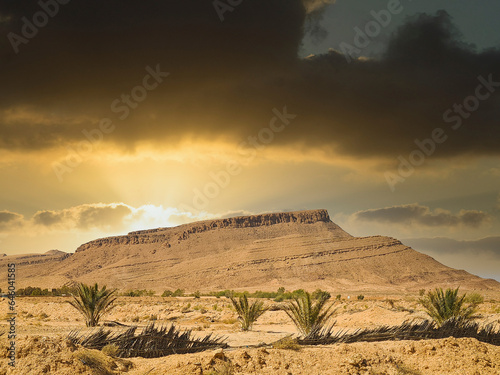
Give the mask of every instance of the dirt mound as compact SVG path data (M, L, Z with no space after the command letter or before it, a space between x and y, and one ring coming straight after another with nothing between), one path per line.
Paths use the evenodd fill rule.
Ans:
M75 346L63 338L54 338L38 336L32 336L16 340L16 357L15 368L7 364L8 348L6 340L2 340L0 348L0 374L30 375L43 374L71 375L78 374L87 374L91 375L100 374L113 374L128 371L132 366L132 362L124 360L112 358L96 350L91 350Z
M18 340L17 364L15 370L7 365L5 343L1 345L0 374L32 375L45 374L65 375L84 374L112 374L125 373L133 375L146 373L151 375L168 374L172 375L221 373L234 374L266 374L275 375L302 374L306 375L345 374L418 374L425 375L444 374L500 374L500 348L479 342L474 339L456 339L452 338L437 340L342 344L338 345L302 348L298 350L264 348L252 349L240 349L221 352L220 350L193 354L175 355L154 359L133 358L129 361L110 357L98 351L79 348L69 345L61 338L49 338L37 336Z
M226 368L232 370L234 374L305 374L309 375L340 374L461 374L498 374L500 370L500 348L481 343L473 339L454 339L450 339L409 342L365 343L345 344L312 348L303 348L299 351L278 349L262 349L240 350L217 355L205 353L201 357L181 358L171 358L171 365L158 369L151 374L159 374L163 371L169 374L199 374L202 367L204 373L213 369L218 370Z

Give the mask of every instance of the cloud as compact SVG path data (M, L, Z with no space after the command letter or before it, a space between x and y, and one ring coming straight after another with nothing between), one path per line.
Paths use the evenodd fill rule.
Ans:
M33 216L33 220L35 224L40 225L47 227L50 227L61 223L64 219L64 215L59 212L51 211L39 211Z
M122 228L126 217L132 213L132 208L124 204L87 204L57 211L45 210L36 212L32 218L35 225L39 225L47 228L58 229L71 229L88 230L93 228L104 229L117 229Z
M493 254L500 260L500 237L487 237L476 240L457 240L445 237L425 238L412 238L403 240L404 243L411 244L412 247L421 248L438 253L462 253L466 252L471 253L479 253L477 252Z
M304 5L308 13L315 12L320 11L318 10L323 10L325 6L333 4L337 1L335 0L303 0Z
M182 212L175 208L150 205L144 205L137 208L123 203L96 203L94 204L85 204L58 210L38 210L31 218L25 219L21 214L4 211L0 211L0 230L7 232L12 231L21 227L25 230L29 230L33 233L80 231L85 232L96 230L105 232L121 232L179 225L189 222L223 216L204 213L197 215L186 212Z
M478 52L463 43L449 16L444 11L433 15L417 15L399 29L388 43L387 52L378 59L357 60L349 64L341 53L333 51L303 61L298 58L304 33L313 32L306 25L311 16L333 1L259 0L243 2L221 22L210 1L194 0L155 1L73 0L62 8L33 39L19 46L20 52L16 55L7 38L0 39L0 95L4 98L0 104L0 148L7 150L37 150L56 149L84 140L82 130L94 130L102 117L111 118L120 130L106 136L105 142L131 150L145 142L174 146L187 139L222 140L236 145L269 124L272 109L287 106L290 112L298 115L297 120L276 138L272 146L332 150L337 154L362 158L383 157L394 161L399 154L407 155L416 147L413 140L429 138L436 127L443 128L450 140L438 146L433 158L448 158L461 155L498 155L500 151L500 110L498 91L480 103L478 110L456 131L443 121L443 113L475 92L479 75L500 82L500 52L496 50ZM142 83L146 66L157 66L171 75L132 111L126 120L120 121L110 104ZM29 17L40 9L37 1L5 1L0 4L0 12L11 20L0 25L0 34L20 33L23 25L22 17ZM11 113L30 114L13 118Z
M33 233L60 232L72 232L77 231L86 232L96 230L103 232L122 232L174 226L196 221L247 215L252 213L243 210L237 211L229 211L217 214L202 212L196 215L190 212L183 212L176 208L151 205L146 205L135 207L122 203L96 203L80 205L59 210L39 210L29 219L20 214L7 211L0 211L0 231L5 233L12 232L20 228Z
M447 210L439 209L432 211L429 207L416 204L410 204L377 209L373 209L361 211L354 214L355 220L365 221L387 223L399 225L418 225L428 227L452 227L463 226L476 228L484 224L490 220L490 215L484 212L475 210L460 210L459 214L454 214Z
M17 228L21 226L22 226L23 216L23 215L4 210L0 212L0 231L8 230L13 228Z

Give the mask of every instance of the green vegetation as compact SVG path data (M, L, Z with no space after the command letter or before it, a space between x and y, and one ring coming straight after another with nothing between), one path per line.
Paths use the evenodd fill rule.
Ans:
M184 296L184 290L180 289L176 289L173 293L171 290L165 290L162 295L162 297L180 297Z
M223 297L229 298L234 297L238 298L244 296L244 295L248 298L259 298L272 299L276 302L281 302L287 300L291 300L297 297L306 293L303 289L299 289L292 291L285 291L285 287L281 287L275 292L257 291L253 293L247 291L239 292L232 290L226 290L214 292L205 295L210 296L214 296L218 298ZM314 299L318 299L322 298L322 295L328 296L330 299L330 293L322 290L318 288L312 295Z
M318 334L326 324L335 311L330 311L334 303L327 307L326 302L330 298L323 294L322 297L314 302L310 294L306 292L293 298L293 301L287 302L287 305L284 310L294 323L300 332L305 336Z
M121 296L138 297L148 296L150 297L155 295L155 291L151 290L147 290L143 289L144 290L139 290L135 289L137 290L129 290L125 292L120 294Z
M312 298L315 299L319 300L320 299L329 299L331 298L331 294L330 293L326 291L322 291L321 289L316 289L312 294Z
M84 316L87 327L95 327L99 322L100 318L114 307L113 303L116 299L115 295L116 293L116 289L112 290L107 290L105 285L102 289L99 289L97 282L93 287L82 283L78 287L76 295L73 295L73 301L68 302L79 311Z
M484 297L480 294L476 292L471 293L467 294L464 301L467 303L475 305L479 305L483 303L484 301Z
M443 324L443 322L451 318L458 318L466 320L472 320L477 309L477 304L471 303L467 306L465 306L466 300L466 294L458 297L458 292L459 288L455 289L448 288L444 292L442 288L436 288L435 291L430 291L421 299L418 302L422 304L427 313L439 327Z
M359 299L360 301L364 299L364 295L358 295L357 297L358 301Z
M16 296L56 296L71 295L77 292L77 288L65 285L60 288L54 288L50 290L46 289L42 289L39 287L33 287L29 286L25 288L21 288L16 291Z
M242 330L246 331L250 330L254 322L263 314L268 310L264 307L264 303L261 301L255 301L249 306L247 295L243 295L237 300L233 297L229 297L239 317L240 322Z

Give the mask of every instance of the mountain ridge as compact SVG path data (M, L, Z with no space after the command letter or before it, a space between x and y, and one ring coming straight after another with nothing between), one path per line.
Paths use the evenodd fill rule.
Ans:
M274 290L282 286L288 289L311 289L377 291L405 291L438 286L459 286L463 289L500 290L500 283L445 266L428 256L416 251L394 238L382 236L354 237L332 222L326 210L308 210L234 217L201 221L178 226L130 232L126 235L97 239L83 244L72 254L53 252L44 255L42 269L33 257L19 269L19 286L35 285L48 288L61 286L68 282L98 283L122 289L152 289L160 292L166 289L177 289L209 291L225 289ZM6 265L8 256L0 259L0 268Z

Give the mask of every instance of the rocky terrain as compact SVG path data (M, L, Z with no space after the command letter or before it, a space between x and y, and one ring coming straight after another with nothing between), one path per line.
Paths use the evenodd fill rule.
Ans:
M464 271L450 268L392 238L383 236L353 237L331 221L326 210L264 214L198 222L174 227L132 232L127 235L98 239L82 245L72 254L53 251L42 255L6 256L0 259L0 270L13 260L18 264L18 287L37 286L44 288L57 288L69 282L98 283L121 289L152 289L160 292L166 289L176 289L208 291L228 289L274 290L282 286L288 289L323 289L335 291L401 291L440 286L459 286L463 289L496 290L500 288L500 282L480 278Z
M8 367L6 334L0 337L0 374L25 375L52 374L58 375L89 374L112 374L151 375L156 374L231 375L244 374L297 375L349 374L384 375L427 375L442 374L479 375L500 373L500 347L469 338L449 338L415 341L363 342L317 346L287 347L274 347L273 343L285 337L298 334L297 329L283 311L268 311L259 318L251 331L242 332L229 300L225 298L205 297L201 298L119 297L115 308L103 318L141 327L153 322L160 326L173 323L181 329L192 329L194 335L202 337L208 334L225 336L230 347L224 350L208 350L200 353L176 355L148 359L137 357L123 359L111 357L98 350L91 350L69 344L65 339L70 331L88 332L81 315L67 303L70 297L18 297L17 305L16 369ZM418 320L427 317L417 301L418 294L400 296L367 296L361 301L342 295L341 299L334 302L336 330L355 330L361 328L374 328L383 325L398 325L407 320ZM495 299L488 299L479 308L482 324L500 324L500 310L497 293ZM5 298L0 304L2 313L6 313L8 308ZM0 332L7 331L8 323L4 320L0 325ZM276 305L273 300L264 300L265 305ZM113 327L108 329L120 331L128 327Z

